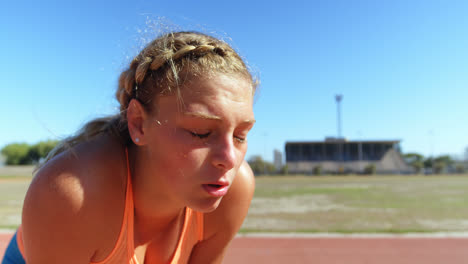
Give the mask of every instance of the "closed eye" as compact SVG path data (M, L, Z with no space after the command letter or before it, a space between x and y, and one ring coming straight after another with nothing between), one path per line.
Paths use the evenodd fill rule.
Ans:
M237 142L241 143L245 143L247 139L246 138L238 137L234 137Z
M207 138L210 134L211 132L206 133L202 134L194 133L196 132L189 131L190 133L193 137L197 137L201 139Z

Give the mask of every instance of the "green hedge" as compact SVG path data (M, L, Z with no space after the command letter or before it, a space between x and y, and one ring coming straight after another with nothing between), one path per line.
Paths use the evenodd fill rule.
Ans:
M1 153L6 158L5 165L27 165L34 164L38 163L41 159L46 157L49 152L57 145L59 141L53 140L49 140L45 141L42 141L36 144L32 145L25 143L13 143L9 144L2 148Z

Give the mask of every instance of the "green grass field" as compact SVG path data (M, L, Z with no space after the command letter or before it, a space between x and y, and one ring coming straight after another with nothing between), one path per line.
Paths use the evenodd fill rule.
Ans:
M0 229L16 229L21 220L21 211L24 197L32 177L33 166L15 166L13 167L0 167Z
M387 175L385 176L322 176L318 177L306 176L258 177L256 181L256 192L247 218L242 228L242 232L328 232L351 233L392 233L425 232L468 231L468 175L414 176L408 176Z
M384 176L264 176L256 178L256 192L247 218L240 232L328 232L351 233L397 233L420 232L468 231L468 175L414 176L403 176L388 175ZM20 222L22 202L31 178L31 168L15 170L0 168L0 229L15 229Z

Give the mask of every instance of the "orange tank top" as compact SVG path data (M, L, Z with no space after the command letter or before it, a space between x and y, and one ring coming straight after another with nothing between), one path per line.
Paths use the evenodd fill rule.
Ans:
M134 218L133 195L131 177L127 151L126 150L127 162L127 175L126 200L122 225L117 242L110 254L103 260L99 262L90 262L90 264L119 264L123 263L136 264L140 264L138 261L134 252L134 243L133 230ZM203 240L203 213L197 212L187 207L186 206L184 221L182 231L178 240L176 248L169 263L172 264L182 264L188 263L193 247L199 242ZM25 255L22 234L22 229L20 225L17 232L17 243L23 258ZM152 264L160 264L158 263L149 263Z

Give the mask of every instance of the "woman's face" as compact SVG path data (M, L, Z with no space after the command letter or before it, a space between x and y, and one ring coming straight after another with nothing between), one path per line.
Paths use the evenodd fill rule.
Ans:
M158 185L158 191L162 188L169 200L202 212L208 212L216 209L222 198L230 188L247 151L247 135L254 123L252 85L242 77L220 74L214 74L209 77L193 79L180 89L182 101L175 95L157 97L157 113L152 114L144 124L149 134L147 148L148 155L153 164L149 165L156 176L149 184Z

